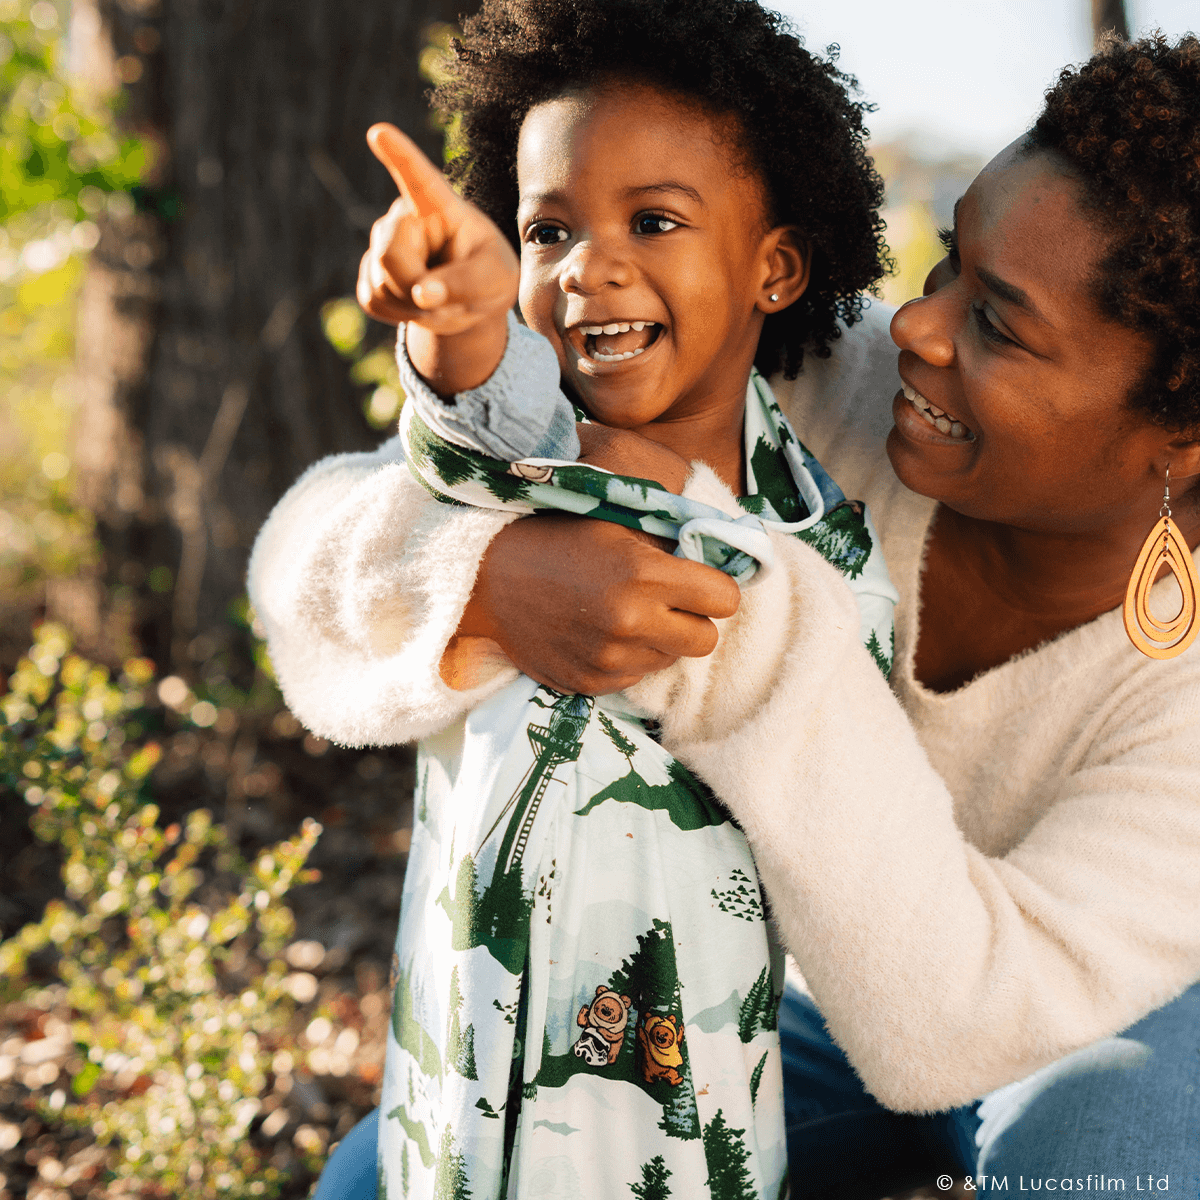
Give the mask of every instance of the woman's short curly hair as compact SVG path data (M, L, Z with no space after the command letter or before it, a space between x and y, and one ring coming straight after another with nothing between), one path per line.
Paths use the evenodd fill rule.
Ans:
M1121 324L1149 335L1156 351L1154 364L1129 398L1130 407L1170 430L1200 430L1200 40L1190 34L1172 45L1160 33L1131 43L1111 42L1083 66L1062 71L1030 136L1030 148L1047 150L1064 159L1083 184L1086 206L1099 216L1113 237L1100 265L1096 288L1101 309Z
M484 0L480 13L466 19L445 79L432 95L435 108L446 120L455 119L466 151L451 161L448 174L518 245L516 151L520 128L531 107L571 90L627 79L653 86L740 121L742 150L765 181L773 223L795 225L813 242L810 285L796 304L765 319L755 363L766 374L782 369L791 378L799 371L805 350L826 358L832 341L862 314L862 291L874 288L889 267L878 210L884 186L864 149L863 104L850 98L857 85L831 61L809 53L780 17L751 0Z

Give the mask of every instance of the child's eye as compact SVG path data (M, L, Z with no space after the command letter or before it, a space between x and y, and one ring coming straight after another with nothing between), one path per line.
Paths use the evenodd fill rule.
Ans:
M642 213L634 221L636 233L650 235L668 232L678 226L679 222L660 214L648 213Z
M992 322L987 314L986 305L976 303L971 305L972 314L980 333L984 339L997 345L1017 345L1013 341L1001 332Z
M537 224L530 227L525 233L525 241L536 245L554 245L566 240L568 236L567 231L559 226L548 224Z

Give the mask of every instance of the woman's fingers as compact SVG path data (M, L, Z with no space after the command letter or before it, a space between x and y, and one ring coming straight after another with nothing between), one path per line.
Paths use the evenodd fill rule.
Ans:
M513 522L494 539L482 564L470 610L479 627L459 628L462 633L481 633L494 639L524 673L553 686L595 694L621 690L649 672L662 669L681 656L703 657L715 648L718 633L712 621L733 615L741 597L736 584L714 568L672 557L645 536L618 525L564 515L541 515Z

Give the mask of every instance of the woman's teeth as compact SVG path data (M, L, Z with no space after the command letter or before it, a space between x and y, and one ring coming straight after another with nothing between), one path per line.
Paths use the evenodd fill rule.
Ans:
M934 405L908 384L904 382L902 389L905 397L927 421L941 432L957 440L974 441L974 434L969 428L941 409Z

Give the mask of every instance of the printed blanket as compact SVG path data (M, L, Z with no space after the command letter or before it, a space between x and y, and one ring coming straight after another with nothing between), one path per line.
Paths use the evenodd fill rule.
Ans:
M776 1200L787 1192L781 1064L775 1020L783 975L748 844L718 800L655 741L655 728L612 697L563 696L523 676L420 749L414 825L394 960L393 1003L381 1107L380 1196L488 1200L512 1198ZM641 481L554 459L499 463L441 439L409 404L401 424L411 471L442 501L531 511L546 507L578 512L679 539L681 552L747 581L771 562L767 528L799 535L841 568L859 597L865 642L883 671L890 667L892 591L864 507L847 500L795 437L764 383L755 376L747 392L745 517L738 521Z

